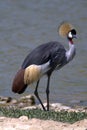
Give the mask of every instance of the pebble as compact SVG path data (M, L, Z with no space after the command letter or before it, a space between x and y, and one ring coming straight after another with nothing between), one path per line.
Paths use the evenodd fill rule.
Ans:
M28 118L27 116L22 116L18 118L23 121L27 120L26 121L29 119Z

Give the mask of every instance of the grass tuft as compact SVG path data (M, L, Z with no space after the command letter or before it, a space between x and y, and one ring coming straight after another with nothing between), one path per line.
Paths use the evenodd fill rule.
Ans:
M26 117L27 115L29 119L32 118L36 118L46 120L51 120L64 122L73 123L80 120L85 119L87 119L87 113L85 112L72 112L62 111L58 112L52 111L46 111L46 112L42 110L38 109L27 110L23 110L11 108L0 108L0 116L11 117L16 118L20 118L18 117L25 115Z

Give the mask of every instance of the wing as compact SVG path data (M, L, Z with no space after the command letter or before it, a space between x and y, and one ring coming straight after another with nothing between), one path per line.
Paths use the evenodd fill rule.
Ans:
M66 64L67 64L66 51L65 49L60 46L58 49L52 51L51 55L50 66L53 68L57 68L58 69L65 65Z
M43 44L34 49L31 53L28 54L24 61L22 65L22 68L25 68L32 64L40 65L45 63L49 61L50 59L52 67L54 64L56 65L61 62L64 56L65 52L65 50L63 46L58 42L54 42L56 41L52 42L51 42ZM62 54L61 56L61 52L63 52Z

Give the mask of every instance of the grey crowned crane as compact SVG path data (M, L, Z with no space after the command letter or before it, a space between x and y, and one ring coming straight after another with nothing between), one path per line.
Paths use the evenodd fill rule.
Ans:
M12 87L12 91L15 93L16 93L20 94L24 92L28 85L32 84L33 82L37 81L36 87L34 93L37 98L39 101L43 109L43 110L47 111L45 110L49 111L49 93L50 93L49 89L50 83L50 79L51 75L54 70L58 70L71 61L75 55L76 51L75 46L73 40L73 38L76 38L76 31L73 26L69 23L67 22L63 22L59 27L58 29L59 33L62 37L66 37L68 40L69 48L67 51L64 47L60 42L54 41L43 44L39 46L29 53L25 59L21 67L18 71L13 81ZM44 106L39 96L38 92L38 88L40 79L43 75L47 75L47 85L46 89L47 101L47 110Z

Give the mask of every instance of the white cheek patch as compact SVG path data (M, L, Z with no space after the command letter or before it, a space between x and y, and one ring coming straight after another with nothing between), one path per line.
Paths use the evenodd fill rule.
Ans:
M68 37L71 38L72 38L72 34L73 33L69 32Z

